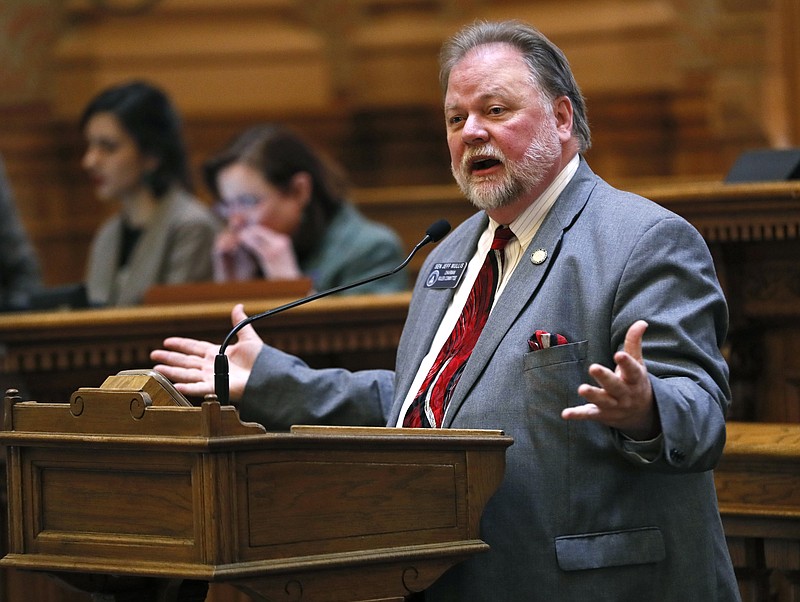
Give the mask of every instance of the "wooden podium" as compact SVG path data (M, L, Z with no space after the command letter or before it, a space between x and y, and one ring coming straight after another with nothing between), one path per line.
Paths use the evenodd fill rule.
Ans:
M423 590L451 566L488 547L479 537L479 519L485 504L502 481L506 449L513 441L499 431L475 431L297 426L287 433L268 432L258 424L241 423L234 407L208 401L194 408L162 376L150 371L128 371L108 378L100 388L81 388L73 393L68 404L24 401L11 390L4 399L0 444L7 446L9 525L9 552L0 562L0 566L49 573L69 586L92 593L97 600L204 600L208 582L226 582L258 600L348 601L353 600L400 600L410 593Z

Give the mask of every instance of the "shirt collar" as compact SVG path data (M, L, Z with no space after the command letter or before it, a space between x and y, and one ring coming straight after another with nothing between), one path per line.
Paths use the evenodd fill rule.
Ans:
M580 162L580 155L576 154L561 171L539 197L524 210L509 226L523 249L527 248L547 214L560 195L575 175ZM490 224L489 229L493 232L500 224L489 217Z

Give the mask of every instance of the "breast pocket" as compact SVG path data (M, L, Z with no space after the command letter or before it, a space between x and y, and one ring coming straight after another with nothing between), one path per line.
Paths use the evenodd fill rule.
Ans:
M563 364L585 361L588 353L588 341L581 341L579 342L559 345L526 353L523 357L523 370L525 371Z
M523 381L529 406L527 412L533 415L543 415L558 419L555 421L562 427L567 428L560 416L561 409L579 402L577 387L588 379L587 370L588 340L527 352L523 357Z

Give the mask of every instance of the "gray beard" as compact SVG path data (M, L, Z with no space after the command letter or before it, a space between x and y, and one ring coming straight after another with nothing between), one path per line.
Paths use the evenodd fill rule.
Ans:
M549 168L557 161L560 150L560 143L554 130L543 126L531 142L522 160L518 163L510 162L497 150L497 157L505 167L505 171L502 175L483 178L477 182L470 176L468 166L468 156L462 162L461 169L456 169L451 163L451 172L462 193L476 208L487 211L501 208L512 204L518 200L528 191L536 188L543 183L548 174Z

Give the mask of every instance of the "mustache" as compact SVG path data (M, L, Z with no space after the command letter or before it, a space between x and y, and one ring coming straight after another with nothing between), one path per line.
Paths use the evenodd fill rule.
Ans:
M468 172L475 160L495 160L505 164L506 158L502 151L490 144L487 144L479 147L469 147L461 158L461 169Z

